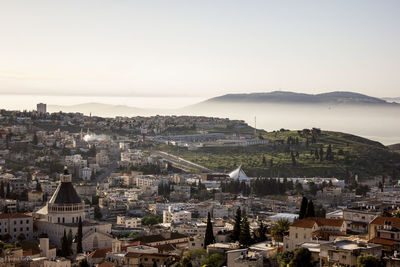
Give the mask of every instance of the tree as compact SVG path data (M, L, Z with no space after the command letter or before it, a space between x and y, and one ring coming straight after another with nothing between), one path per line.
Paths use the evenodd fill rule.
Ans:
M213 254L209 254L211 255L206 254L202 259L202 266L213 267L218 267L222 265L224 261L224 257L220 254L219 253L215 253Z
M10 183L7 183L7 187L6 191L7 189L6 193L6 197L9 198L11 190L10 189Z
M333 160L333 156L331 144L330 143L327 149L326 156L326 160L330 160L329 161Z
M303 267L313 266L312 265L312 260L311 253L308 248L299 247L301 248L297 248L294 252L294 255L290 263L290 266Z
M20 233L17 238L17 239L19 242L19 243L23 242L26 238L24 234L22 233Z
M80 216L79 218L78 224L77 239L77 253L83 253L82 242L83 235L82 230L82 221Z
M278 256L278 260L281 267L287 267L287 266L291 261L292 260L294 255L292 251L286 251L284 252L279 254Z
M257 235L256 234L254 239L258 242L262 242L266 240L267 228L263 223L264 222L260 221L260 224Z
M42 192L42 188L39 182L37 180L36 187L36 191L41 192Z
M141 221L142 225L154 225L158 224L162 222L162 218L158 216L146 216L144 217L143 217Z
M72 235L72 231L70 228L70 230L67 237L67 256L68 256L72 255L73 251L72 250L72 245L73 239Z
M266 160L265 155L263 155L262 160L263 167L264 166L266 166Z
M94 218L97 220L101 220L102 218L102 214L98 205L97 204L94 208Z
M32 143L35 145L39 144L38 143L38 137L36 133L36 131L34 134Z
M61 256L66 257L68 256L68 241L65 229L64 230L64 234L61 240Z
M306 212L305 218L310 217L315 217L315 213L314 206L312 200L309 200L307 207Z
M250 226L246 214L242 219L240 235L239 236L239 242L242 247L247 247L252 244L252 240L250 230Z
M308 199L307 198L303 196L301 203L301 205L299 215L299 219L301 219L305 218L306 211L308 203Z
M288 230L289 230L290 224L288 220L286 219L279 219L276 224L277 225L274 225L271 231L271 233L275 241L281 242L283 241L283 237Z
M215 240L213 232L213 227L212 225L210 212L208 212L207 223L205 235L204 240L204 248L207 248L208 245L211 244L215 243Z
M4 184L3 180L2 182L1 180L0 187L0 197L3 198L5 197Z
M371 255L367 254L365 255L361 255L357 257L357 267L371 267L382 266L381 262L380 261L378 257Z
M323 160L323 156L324 154L323 147L321 147L319 153L319 158L322 163Z
M89 265L86 259L84 259L79 263L79 267L89 267Z
M235 221L235 222L233 230L231 236L232 241L239 241L239 238L241 230L241 223L242 219L241 210L239 206L236 212Z
M308 190L310 193L311 194L314 196L315 196L318 190L318 186L313 182L309 182L308 185Z
M297 181L296 180L295 186L295 190L297 193L301 193L303 191L303 187L302 184Z

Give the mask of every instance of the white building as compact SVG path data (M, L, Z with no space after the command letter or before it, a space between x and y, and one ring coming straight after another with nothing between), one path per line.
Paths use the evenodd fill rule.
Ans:
M91 168L88 167L84 167L82 170L82 179L85 180L91 180L91 176L92 172Z
M104 166L108 165L110 163L109 158L106 151L105 150L101 150L100 152L96 154L96 164L98 164L98 165L103 167Z
M111 247L112 240L110 223L102 223L86 219L85 204L81 199L75 190L71 182L72 176L66 171L59 176L61 181L55 192L48 203L41 209L34 213L36 219L34 224L39 234L43 233L47 234L51 242L59 248L61 247L61 238L64 234L64 232L68 233L71 231L73 236L77 235L79 219L82 221L82 229L83 235L82 246L84 251L93 251L91 250Z
M189 211L183 210L172 210L174 209L170 206L168 209L163 211L163 223L185 222L187 222L191 221L191 214Z
M141 222L141 218L137 218L124 216L117 216L117 224L122 225L127 228L139 228L142 226Z
M22 213L7 213L5 214L0 214L0 236L7 235L7 234L11 237L10 241L15 242L20 237L24 237L24 239L28 240L32 239L33 235L33 222L32 217Z

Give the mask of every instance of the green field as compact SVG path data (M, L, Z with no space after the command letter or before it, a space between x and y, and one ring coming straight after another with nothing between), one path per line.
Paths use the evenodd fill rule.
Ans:
M377 176L384 175L388 177L397 177L400 173L400 154L392 151L380 143L356 136L339 132L325 131L314 133L306 131L281 131L262 133L260 137L270 141L268 145L241 147L223 147L201 148L195 151L189 151L185 148L163 145L159 145L159 149L182 157L216 171L228 172L242 165L244 170L249 176L278 177L311 177L315 176L326 177L350 178L357 174L360 179L367 179ZM324 152L322 161L315 158L315 150L320 151L321 146ZM326 153L329 145L331 145L333 159L327 160ZM292 144L287 143L288 137L294 140ZM293 161L292 154L295 156Z

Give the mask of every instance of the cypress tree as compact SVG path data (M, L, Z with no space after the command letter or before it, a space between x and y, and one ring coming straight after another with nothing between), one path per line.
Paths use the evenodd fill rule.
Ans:
M40 184L37 180L36 189L36 191L41 192L42 192L42 189Z
M34 134L32 143L35 145L39 144L38 143L38 136L36 135L36 131Z
M300 209L299 215L299 219L301 219L305 218L307 208L308 204L308 202L307 198L303 196Z
M232 241L234 241L234 242L239 240L239 238L241 230L241 220L242 222L241 210L239 206L236 212L235 222L231 237Z
M61 256L65 257L68 256L68 242L65 229L64 230L64 234L61 240Z
M72 245L73 239L72 235L72 231L70 228L70 230L67 237L67 256L73 255L72 254Z
M6 191L7 189L6 194L7 199L10 195L10 190L11 192L10 187L10 183L7 183L7 187Z
M0 186L0 197L3 198L4 198L5 194L4 187L4 183L5 182L1 181Z
M310 217L315 217L315 213L314 206L312 201L311 199L308 203L307 207L306 212L305 218Z
M250 232L250 228L249 223L247 219L247 216L244 216L242 220L241 229L239 239L240 246L247 247L252 244L252 240Z
M324 155L323 147L321 147L319 153L319 158L322 163Z
M80 216L79 219L78 225L77 240L77 253L83 253L82 242L82 236L83 238L82 229L82 221Z
M208 212L207 224L206 229L204 241L204 248L206 248L209 244L213 244L215 241L214 235L213 232L213 225L212 227L210 212Z

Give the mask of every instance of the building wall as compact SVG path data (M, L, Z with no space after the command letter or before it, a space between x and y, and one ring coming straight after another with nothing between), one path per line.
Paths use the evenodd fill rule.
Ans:
M24 234L24 235L27 241L33 238L33 222L32 217L28 217L22 216L24 217L14 218L4 218L0 219L0 235L4 235L8 234L12 237L11 241L16 241L17 239L20 234Z

